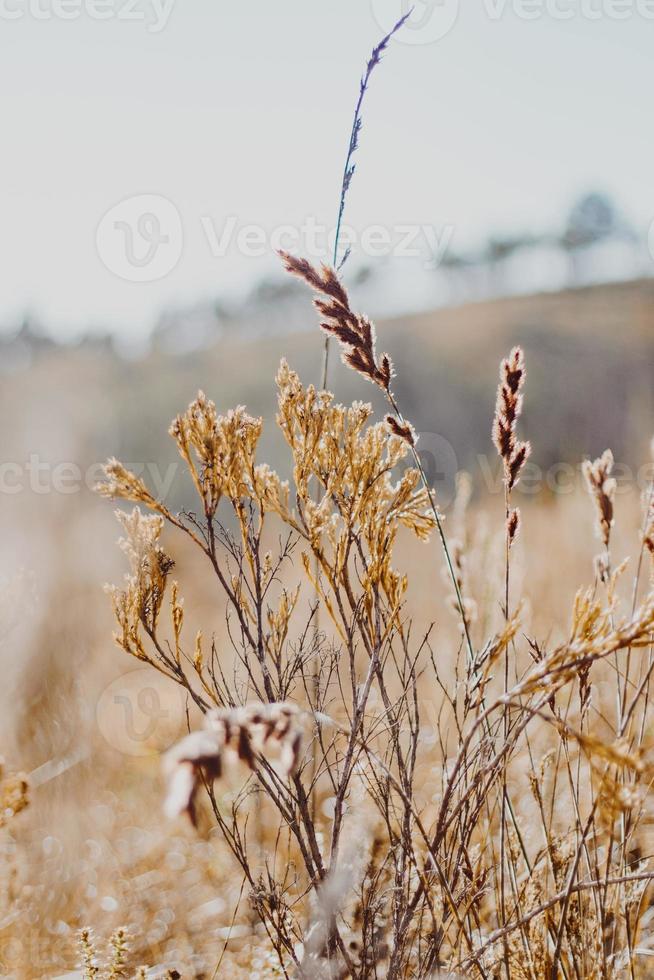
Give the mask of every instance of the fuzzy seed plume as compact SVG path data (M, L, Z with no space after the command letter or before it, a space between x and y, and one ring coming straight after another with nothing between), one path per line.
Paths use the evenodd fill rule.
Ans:
M512 547L519 533L521 522L521 517L519 508L515 508L510 510L507 520L507 532L509 547Z
M593 461L587 460L582 464L582 468L589 492L595 504L598 536L606 549L608 549L611 531L614 521L614 502L617 485L615 480L612 476L614 461L612 451L608 448L601 456Z
M191 733L170 749L165 759L165 770L168 777L168 792L165 804L165 814L172 818L186 812L193 824L197 823L196 796L203 782L214 782L225 774L226 769L242 761L252 772L256 769L258 756L277 762L282 778L287 778L296 770L299 760L303 735L299 720L300 711L294 704L281 703L253 703L242 707L215 709L206 714L203 729Z
M345 364L388 393L393 375L393 368L389 356L384 353L378 356L376 352L376 335L373 323L366 317L352 311L347 292L341 283L335 270L324 263L318 270L306 260L280 250L280 255L287 271L306 282L318 295L314 300L314 305L322 317L321 328L328 334L335 337L343 349L342 357Z
M388 414L385 420L392 433L406 442L411 446L415 446L417 442L417 436L411 423L404 421L399 421L395 416Z
M503 462L505 484L509 492L516 486L523 468L531 452L530 442L519 440L516 435L518 422L522 413L523 395L522 391L526 375L524 356L521 347L514 347L508 358L502 361L500 367L500 383L498 387L496 407L493 428L493 442Z

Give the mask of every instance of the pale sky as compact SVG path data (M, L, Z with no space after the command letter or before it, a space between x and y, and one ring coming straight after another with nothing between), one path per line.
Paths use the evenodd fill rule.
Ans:
M403 11L399 0L0 0L0 113L2 140L0 171L0 323L6 324L28 309L65 337L87 327L142 334L165 306L241 291L277 266L269 234L281 226L332 228L358 78L383 26ZM451 229L454 249L470 248L490 233L554 228L578 193L592 187L609 192L638 230L645 231L654 217L654 143L650 134L654 38L654 3L649 0L462 0L455 23L456 0L418 0L415 16L423 19L393 42L372 79L346 221L360 232L374 224L391 231L412 222ZM118 254L142 201L101 218L119 202L145 195L143 210L160 218L155 234L169 238L154 282L125 281L125 255ZM239 247L235 236L248 224L260 227L253 244ZM136 277L149 274L141 242L135 236ZM230 221L235 233L218 255L221 235Z

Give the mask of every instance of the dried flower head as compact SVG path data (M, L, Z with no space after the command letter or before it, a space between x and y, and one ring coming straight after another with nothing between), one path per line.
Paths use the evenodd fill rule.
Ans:
M411 446L415 446L417 442L417 437L414 428L410 422L402 421L398 420L395 416L388 414L385 420L392 433L406 442Z
M598 535L605 548L608 548L611 530L614 522L614 500L617 486L615 480L611 475L613 467L613 454L608 448L596 461L585 460L582 467L589 491L596 505L597 527Z
M319 294L314 303L322 318L321 327L327 334L335 336L343 348L343 362L388 393L393 373L392 365L388 354L383 354L378 358L376 352L376 338L374 326L368 318L352 311L347 292L341 283L335 270L324 264L318 270L306 260L297 258L285 252L279 252L287 270L305 281Z
M137 506L129 515L117 510L116 515L126 532L119 544L129 559L130 572L125 578L124 588L112 587L108 589L111 596L116 619L121 631L115 637L117 643L127 652L140 659L147 659L140 634L142 628L150 635L155 631L164 597L168 576L175 564L158 543L163 526L163 518L156 516L145 516Z
M94 489L101 495L112 499L117 498L131 501L135 503L140 503L153 510L159 510L159 504L147 488L144 482L115 458L110 458L103 467L104 477L104 482L99 482Z
M123 927L119 927L112 935L110 939L111 958L109 968L108 980L119 980L126 976L125 970L129 951L127 930Z
M507 537L509 548L512 547L519 533L521 524L521 517L519 508L510 509L507 521Z
M521 471L531 452L530 442L518 440L516 434L517 424L522 412L522 390L526 375L523 350L519 347L515 347L507 358L502 361L500 367L500 382L498 389L493 429L493 441L503 462L504 470L504 480L508 491L512 490L518 482Z
M90 929L86 928L81 931L79 939L79 944L82 955L84 971L84 980L95 980L99 976L100 970L97 964L97 953L94 942L92 933Z
M252 771L256 768L258 754L276 763L283 777L288 778L296 769L299 761L303 734L299 719L300 711L295 705L281 702L269 704L255 703L241 707L213 710L204 717L204 729L189 734L168 752L165 762L169 785L165 808L167 815L173 817L186 811L194 825L196 821L196 796L202 781L210 782L222 778L226 768L242 760Z
M205 396L203 392L199 392L197 397L189 406L186 412L176 417L169 430L176 442L180 453L188 467L199 495L203 502L206 514L211 517L216 511L222 497L226 496L234 502L251 492L254 481L254 458L262 427L262 419L249 416L242 405L223 415L218 415L215 404Z
M278 374L279 398L278 423L293 454L293 477L298 511L289 512L288 487L269 488L267 503L307 541L332 589L348 580L348 564L352 540L359 541L366 563L366 572L361 581L370 603L373 589L380 585L395 610L407 585L404 576L399 576L391 567L393 547L399 527L407 527L422 540L427 540L435 526L435 517L418 470L409 467L395 483L392 472L410 450L406 440L390 433L386 423L368 424L372 410L370 405L356 402L350 407L334 404L332 394L301 385L298 375L283 361ZM332 614L328 599L311 570L310 564L304 564L307 575Z

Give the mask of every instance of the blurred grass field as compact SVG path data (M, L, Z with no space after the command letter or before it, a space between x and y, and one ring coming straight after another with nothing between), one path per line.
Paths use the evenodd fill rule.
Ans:
M282 354L307 382L319 375L321 340L316 330L240 344L236 337L204 352L174 358L155 352L142 361L123 361L106 352L55 350L38 357L28 369L3 376L0 388L4 493L0 494L3 598L1 730L4 757L12 769L34 773L31 806L0 832L3 888L0 910L0 963L3 977L57 977L77 967L76 933L89 924L104 938L121 924L139 938L134 963L184 964L189 976L210 978L236 915L227 975L272 976L250 951L261 942L240 892L242 881L208 825L197 838L188 827L163 822L158 753L187 727L186 707L175 692L155 687L157 712L134 700L144 687L139 678L128 679L126 689L109 686L137 667L111 643L112 619L102 583L119 580L123 570L112 509L89 490L105 457L114 455L166 483L170 507L188 504L191 492L166 431L169 421L202 387L222 411L241 402L266 421L259 455L285 474L289 466L275 425L274 374ZM459 468L471 471L477 491L472 508L476 562L471 570L472 592L483 593L501 561L502 495L488 492L488 474L497 470L489 439L499 360L516 341L524 346L529 374L523 429L534 445L533 461L546 473L557 463L576 464L610 446L627 474L617 504L616 555L626 553L640 521L638 475L647 463L654 422L654 282L643 281L466 306L379 324L380 348L389 350L398 370L397 396L429 447L434 434L452 448L446 480ZM523 496L524 538L516 554L515 576L530 597L529 623L535 635L563 635L575 589L593 578L593 513L578 483L558 495L542 480L539 492ZM419 627L433 619L444 650L456 636L456 625L446 607L437 546L403 542L399 557L406 567L425 570L409 598ZM188 619L221 640L222 602L197 559L177 541L178 577L192 584ZM377 399L377 392L340 366L334 370L334 390L340 401ZM121 690L132 716L105 693ZM139 734L130 742L129 722Z

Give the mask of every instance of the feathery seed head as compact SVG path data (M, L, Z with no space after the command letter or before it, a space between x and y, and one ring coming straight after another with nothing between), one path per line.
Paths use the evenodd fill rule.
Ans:
M271 704L255 703L241 707L212 710L204 718L204 729L188 735L169 751L165 759L165 767L169 780L169 791L165 806L166 814L172 818L186 811L194 825L196 821L196 795L203 781L213 781L222 777L226 767L241 761L252 771L256 770L258 756L276 760L283 778L288 778L296 769L299 761L303 737L299 710L295 705L280 702Z
M523 350L519 347L515 347L507 358L502 361L500 367L500 383L498 389L493 428L493 441L502 460L504 468L504 481L509 492L516 486L523 468L531 452L531 447L529 441L519 441L516 436L517 424L522 412L522 391L526 375Z
M507 521L507 532L509 547L512 547L519 533L521 523L520 508L514 508L509 513Z
M596 506L597 529L599 537L605 548L608 548L611 531L614 521L614 500L617 487L615 479L611 475L613 468L613 454L609 448L596 461L585 460L582 465L582 470L587 484L588 490Z
M322 318L321 329L338 340L343 350L343 362L388 393L393 375L393 368L388 354L383 354L378 357L376 353L376 336L374 326L368 318L352 311L347 292L341 283L335 270L324 264L318 270L306 260L297 258L281 250L280 255L287 271L303 280L319 294L313 302Z

